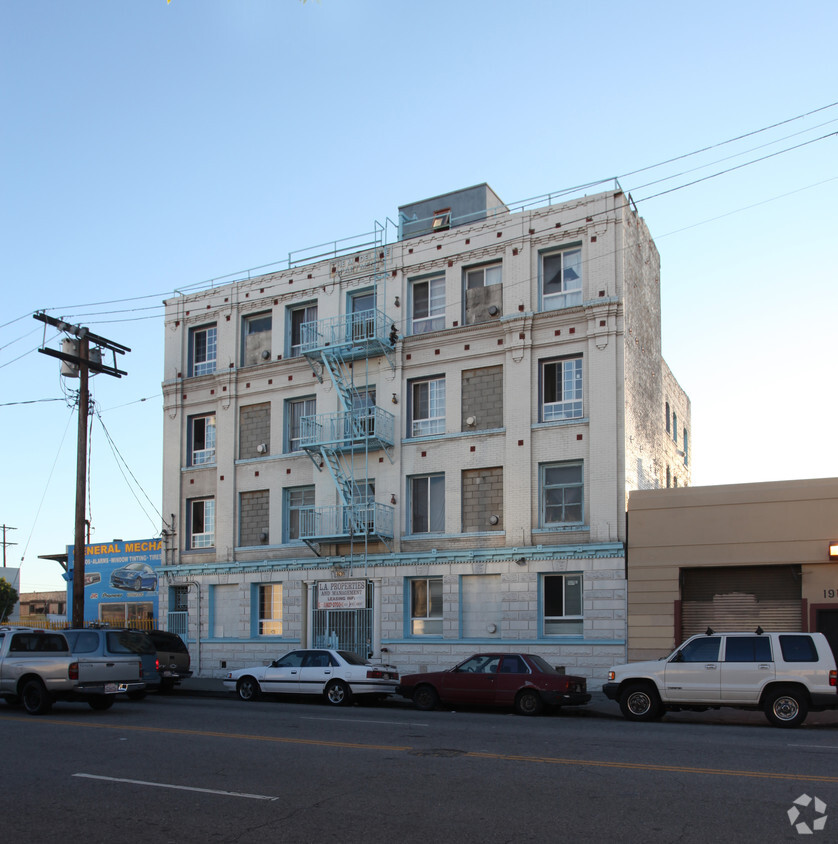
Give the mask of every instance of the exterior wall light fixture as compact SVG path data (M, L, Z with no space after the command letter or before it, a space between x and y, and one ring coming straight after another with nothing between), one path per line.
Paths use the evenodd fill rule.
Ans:
M829 542L829 559L832 561L838 561L838 540Z

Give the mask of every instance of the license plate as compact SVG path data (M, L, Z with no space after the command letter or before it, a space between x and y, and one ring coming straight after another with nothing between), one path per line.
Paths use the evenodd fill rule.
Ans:
M104 690L105 694L115 694L120 690L117 683L106 683Z

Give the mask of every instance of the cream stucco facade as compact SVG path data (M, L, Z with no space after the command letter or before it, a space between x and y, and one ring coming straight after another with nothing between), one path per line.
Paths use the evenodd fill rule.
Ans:
M377 229L362 246L293 259L283 267L178 295L167 301L164 383L164 499L167 588L160 588L160 612L181 615L199 674L215 675L297 646L338 643L396 664L402 672L448 664L479 649L529 650L590 677L601 677L611 662L625 654L625 508L628 491L690 484L690 461L681 436L690 426L690 403L660 355L660 258L644 222L620 189L556 202L550 196L522 207L507 207L484 185L402 207L397 239ZM678 407L675 437L665 410ZM336 600L335 582L348 584Z

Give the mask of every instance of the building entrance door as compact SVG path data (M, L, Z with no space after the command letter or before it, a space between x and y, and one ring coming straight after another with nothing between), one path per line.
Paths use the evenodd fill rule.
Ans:
M823 633L829 643L837 662L838 662L838 609L818 609L816 612L816 631Z
M367 660L372 652L373 589L371 583L361 584L360 595L355 593L351 596L341 597L340 593L331 588L328 596L318 600L312 614L313 647L350 651Z

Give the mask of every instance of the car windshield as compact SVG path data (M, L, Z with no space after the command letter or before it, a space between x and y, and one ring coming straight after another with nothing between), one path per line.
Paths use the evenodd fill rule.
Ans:
M366 665L366 661L357 654L353 652L342 651L338 651L339 656L346 662L351 665Z
M113 653L156 654L156 649L153 643L149 637L143 633L134 631L113 631L107 633L108 650Z

